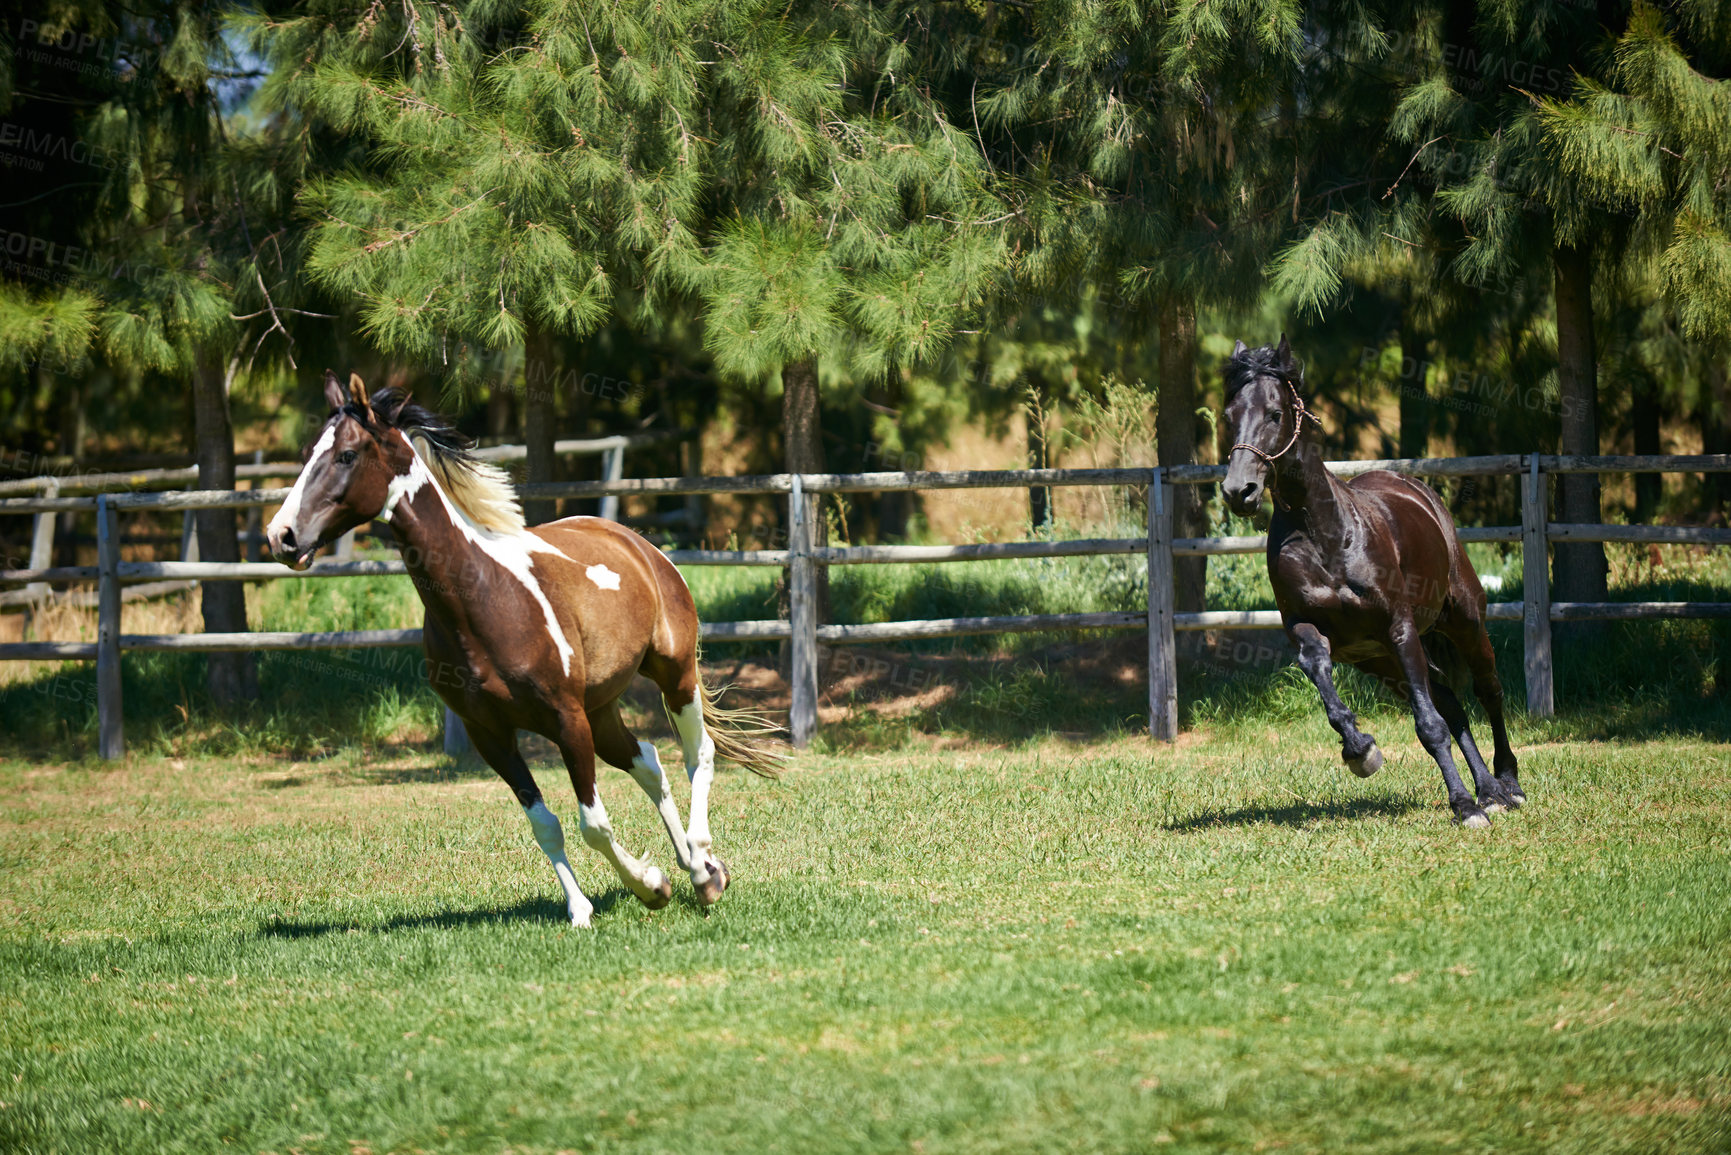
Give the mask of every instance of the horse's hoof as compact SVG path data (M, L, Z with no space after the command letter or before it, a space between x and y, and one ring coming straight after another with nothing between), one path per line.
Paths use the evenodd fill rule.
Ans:
M1347 759L1346 764L1349 770L1355 775L1361 778L1368 778L1376 774L1383 766L1384 758L1380 749L1374 742L1363 757L1355 759Z
M654 875L659 881L651 886L651 894L647 897L642 899L643 905L650 910L658 910L668 905L672 896L672 886L670 880L657 869Z
M718 858L710 858L708 876L704 882L694 884L699 901L705 906L712 905L718 901L729 884L730 876L724 863Z
M1501 799L1493 798L1481 802L1481 809L1488 815L1496 815L1503 814L1509 809Z
M1491 820L1483 810L1473 809L1457 819L1458 823L1466 829L1488 829L1491 825Z

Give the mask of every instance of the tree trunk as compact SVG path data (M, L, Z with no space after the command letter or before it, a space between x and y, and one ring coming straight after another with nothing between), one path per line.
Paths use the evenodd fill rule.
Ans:
M1404 319L1400 335L1401 361L1399 372L1399 409L1398 456L1404 459L1421 458L1427 456L1430 430L1431 404L1428 394L1428 342L1409 318Z
M207 349L198 354L193 371L194 416L199 490L233 490L235 486L235 460L227 381L222 358ZM259 698L256 659L253 653L215 653L207 655L208 687L212 699L223 707ZM213 581L200 584L204 630L216 633L246 632L245 584L232 581ZM199 510L195 519L201 562L235 562L240 560L235 510L229 509Z
M556 343L550 332L533 325L526 335L524 349L525 394L523 436L526 449L525 480L529 484L549 483L554 480L556 428L556 394L559 367L555 358ZM524 502L525 520L532 526L554 520L557 502L549 498Z
M784 467L789 473L820 473L826 471L821 435L821 418L819 384L815 360L803 359L785 364L782 368ZM821 548L828 545L827 527L821 495L810 495L806 507L814 519L813 545ZM829 592L827 566L815 566L819 624L829 621ZM783 607L788 617L792 609L789 603ZM789 601L784 589L783 602Z
M1195 463L1197 450L1195 363L1196 329L1194 302L1187 298L1167 297L1159 301L1158 328L1160 381L1156 417L1156 448L1160 466ZM1201 612L1205 603L1206 557L1181 557L1173 560L1175 607L1179 612ZM1205 513L1198 485L1174 485L1173 534L1177 537L1197 537L1206 535Z
M1657 381L1644 374L1635 384L1632 399L1633 448L1636 455L1655 456L1661 454L1661 415ZM1657 512L1662 492L1663 475L1656 473L1638 473L1634 475L1636 495L1635 523L1651 524Z
M1561 452L1566 455L1592 455L1600 453L1596 416L1596 363L1591 286L1592 256L1588 243L1557 247L1554 252L1555 296L1561 415ZM1553 550L1553 599L1566 602L1605 601L1607 586L1607 566L1602 543L1558 543ZM1600 521L1600 482L1597 474L1581 473L1559 476L1559 520L1568 523L1596 523Z
M1731 454L1731 367L1722 355L1710 362L1697 410L1705 454ZM1709 509L1721 513L1731 501L1731 474L1723 473L1704 474L1705 494Z
M1024 407L1027 449L1027 463L1029 469L1044 469L1049 467L1049 451L1047 431L1045 424L1047 403L1045 383L1036 376L1028 387L1028 400ZM1030 527L1037 533L1049 527L1053 521L1052 492L1049 486L1030 486L1028 490Z

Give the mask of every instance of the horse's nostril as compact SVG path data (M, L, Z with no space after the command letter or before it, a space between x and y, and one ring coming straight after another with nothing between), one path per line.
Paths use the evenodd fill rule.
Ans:
M284 528L279 539L280 548L291 551L296 547L295 538L292 528Z

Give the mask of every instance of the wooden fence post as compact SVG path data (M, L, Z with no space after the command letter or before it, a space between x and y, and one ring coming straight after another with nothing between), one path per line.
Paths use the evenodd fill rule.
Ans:
M802 748L808 746L817 728L817 699L818 695L816 573L814 561L810 555L814 540L813 521L800 474L793 474L789 499L790 611L791 624L790 663L791 698L790 725L793 746Z
M445 754L453 758L460 758L470 753L473 748L462 719L447 706L444 711L443 745Z
M246 511L245 520L246 546L244 556L246 561L255 563L262 560L263 527L262 506L252 505ZM260 465L264 464L264 453L262 449L253 451L253 465ZM249 485L249 489L254 490L261 489L263 478L254 478Z
M53 565L53 547L56 514L48 512L34 514L32 542L29 565L33 569L45 569ZM47 583L34 583L26 587L26 599L32 604L48 598L50 590ZM39 494L44 498L56 498L59 492L58 479L50 477L43 482Z
M603 479L610 482L621 480L623 475L623 462L624 446L616 446L603 452ZM615 495L605 495L600 500L599 515L604 519L615 521L619 520L619 497Z
M1151 470L1147 493L1148 507L1147 579L1148 641L1148 694L1151 736L1162 741L1175 741L1178 729L1176 653L1174 623L1175 603L1172 544L1173 522L1173 497L1171 484L1165 481L1163 468Z
M684 499L687 531L692 544L701 547L704 536L704 506L702 497L697 494L687 494ZM679 443L683 462L682 472L686 477L702 477L702 454L700 437L691 437Z
M1534 716L1548 717L1554 714L1547 526L1547 492L1545 478L1540 469L1540 455L1529 454L1529 469L1522 476L1523 607L1525 670L1528 713Z
M184 562L195 562L200 561L198 539L196 531L195 512L188 508L183 514L180 560Z
M98 495L96 511L99 579L98 599L97 686L100 758L117 759L124 756L124 744L119 636L121 631L121 588L118 576L119 552L119 528L107 494Z

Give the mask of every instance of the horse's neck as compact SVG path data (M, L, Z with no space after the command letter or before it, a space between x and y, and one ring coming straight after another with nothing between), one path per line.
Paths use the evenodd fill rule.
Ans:
M1325 468L1320 444L1302 440L1296 448L1300 468L1280 470L1276 493L1283 503L1303 526L1310 537L1321 545L1344 545L1351 528L1350 502L1344 485Z
M390 524L405 563L419 595L429 612L451 617L464 601L465 587L477 579L475 551L456 519L460 516L430 476L413 493L405 496L394 509Z

